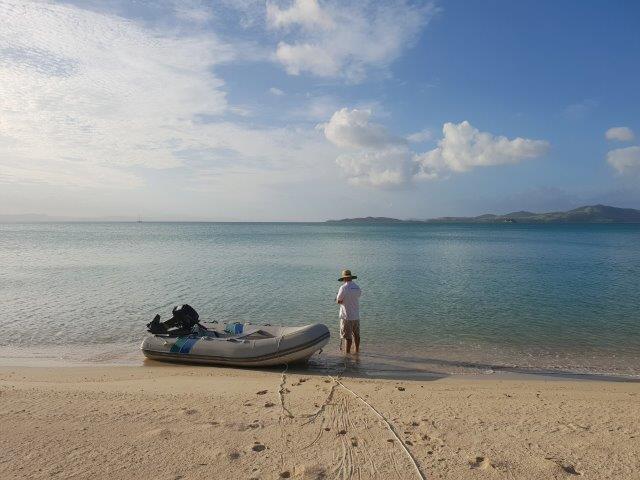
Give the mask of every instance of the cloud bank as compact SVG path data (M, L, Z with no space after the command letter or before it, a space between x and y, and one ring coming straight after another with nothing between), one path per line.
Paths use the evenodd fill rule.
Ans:
M211 13L198 2L181 3L170 22L155 23L134 20L111 13L88 10L71 5L0 0L0 145L0 182L78 187L137 188L165 170L179 171L193 182L220 181L221 172L290 171L303 161L317 161L324 144L314 130L254 125L236 119L251 112L228 103L224 81L215 73L218 67L237 58L237 47L220 40L210 29L176 28L167 23L188 22L187 26L212 20ZM274 88L271 93L278 96L282 92Z
M131 173L113 171L113 167L139 166L156 169L176 167L182 164L172 152L192 143L187 130L195 115L220 115L228 109L222 81L211 73L211 68L232 58L233 52L210 34L177 37L168 32L152 29L114 15L101 14L69 6L5 1L0 4L0 16L3 26L0 30L0 75L3 85L0 91L0 145L9 164L4 166L15 177L26 177L30 168L39 181L46 182L48 171L52 182L68 177L70 184L82 183L82 178L91 183L97 174L120 184L128 175L130 184L139 185ZM74 170L78 178L71 182Z
M336 161L352 184L388 188L394 188L405 186L414 180L426 180L435 179L453 173L466 172L475 168L517 163L544 155L548 151L549 145L547 141L522 138L509 139L503 136L498 136L477 130L467 120L460 123L444 123L442 137L437 143L437 147L424 153L417 153L411 150L408 141L404 138L391 134L384 126L371 122L371 111L344 108L335 112L329 121L318 126L324 133L326 138L335 145L349 151L339 155Z

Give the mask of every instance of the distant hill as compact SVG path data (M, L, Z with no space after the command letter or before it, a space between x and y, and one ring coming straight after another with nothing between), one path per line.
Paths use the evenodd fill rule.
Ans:
M550 224L571 223L640 223L640 210L625 208L620 208L603 205L594 205L592 206L585 206L564 212L535 213L526 211L519 211L501 215L488 214L472 217L442 217L424 220L405 220L383 217L374 217L354 218L338 220L330 220L326 223L356 223L379 224L402 223L522 223Z

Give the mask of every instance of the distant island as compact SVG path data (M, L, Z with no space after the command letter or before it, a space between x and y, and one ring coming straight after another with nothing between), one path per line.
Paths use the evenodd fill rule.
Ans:
M584 223L602 224L621 223L640 223L640 210L627 208L620 208L603 205L594 205L592 206L585 206L564 212L535 213L526 211L511 212L503 215L488 214L472 217L444 217L422 220L406 220L384 217L371 217L351 218L336 220L329 220L325 223L336 224L348 223L369 224L391 224L446 223L463 223L486 224L508 223L543 224Z

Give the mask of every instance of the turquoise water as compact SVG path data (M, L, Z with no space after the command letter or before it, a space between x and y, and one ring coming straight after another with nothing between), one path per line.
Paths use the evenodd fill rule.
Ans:
M640 375L640 225L360 225L187 223L0 224L0 302L4 313L0 319L0 356L79 359L87 362L139 358L137 347L147 322L157 313L167 317L173 304L190 303L207 320L299 325L314 322L328 323L334 334L330 348L314 365L319 368L336 360L338 352L336 292L341 268L352 268L364 293L361 302L363 348L359 367L370 371L390 369L448 372L484 372L515 369Z

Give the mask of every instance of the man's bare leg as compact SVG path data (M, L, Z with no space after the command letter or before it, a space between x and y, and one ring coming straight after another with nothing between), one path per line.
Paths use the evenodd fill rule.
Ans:
M346 339L346 353L349 354L351 349L352 341L351 339Z
M355 349L355 353L359 353L360 337L359 335L355 336L354 335Z

